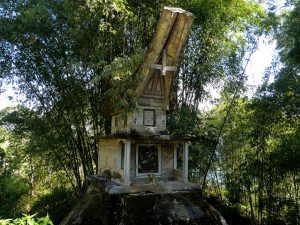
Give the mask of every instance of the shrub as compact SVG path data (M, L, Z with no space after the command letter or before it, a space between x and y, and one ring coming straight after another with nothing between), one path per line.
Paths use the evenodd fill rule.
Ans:
M35 215L25 215L21 218L19 218L12 220L13 219L0 220L0 224L3 225L28 225L26 224L35 225L53 225L52 221L50 220L48 216L41 218L35 218Z
M39 217L41 217L45 216L49 214L50 217L54 224L59 224L66 215L68 214L75 202L75 199L72 194L72 191L64 187L59 187L54 189L51 193L45 195L39 198L33 205L31 212L36 212Z
M19 177L15 177L8 175L0 175L0 203L1 201L0 208L0 217L5 218L13 218L18 217L22 215L21 213L22 211L21 209L23 204L22 199L23 196L27 195L29 189L28 186L23 178Z

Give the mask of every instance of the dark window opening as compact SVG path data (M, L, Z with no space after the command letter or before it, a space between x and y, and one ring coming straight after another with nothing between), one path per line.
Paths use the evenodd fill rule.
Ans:
M182 170L183 168L183 144L177 144L176 149L176 169L178 169Z
M127 126L127 116L125 116L124 119L124 126Z
M159 151L158 146L139 146L138 149L138 173L159 173Z
M118 127L118 117L115 117L115 127Z
M124 167L124 163L125 153L125 145L122 141L120 144L121 145L120 148L121 146L120 157L121 157L120 160L120 165L121 163L120 167L123 171Z

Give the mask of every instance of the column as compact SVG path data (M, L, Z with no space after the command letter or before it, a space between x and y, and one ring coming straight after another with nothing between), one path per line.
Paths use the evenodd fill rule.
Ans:
M184 144L184 150L183 165L183 177L185 182L188 182L188 168L189 152L189 144L190 143L186 142Z
M124 166L124 182L126 185L130 185L130 163L131 147L131 142L130 140L126 140L125 145L125 149Z

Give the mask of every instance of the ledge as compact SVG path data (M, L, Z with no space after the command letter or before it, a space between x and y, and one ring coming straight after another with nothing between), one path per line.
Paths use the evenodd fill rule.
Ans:
M129 186L116 181L106 179L96 175L90 175L92 176L88 176L88 180L90 183L94 183L103 187L107 193L112 194L133 194L137 195L142 194L142 195L146 193L151 194L177 193L180 192L199 191L200 193L200 189L199 185L192 183L188 183L177 181L158 181L157 183L153 184L137 184L133 183Z
M166 10L176 13L182 13L188 15L186 16L190 16L194 17L193 13L187 11L180 8L172 7L164 7L164 10Z
M119 134L108 135L104 136L94 137L94 139L121 139L140 140L146 140L163 141L188 141L192 139L192 137L185 136L175 136L163 134L159 135L142 135L131 133L117 133Z

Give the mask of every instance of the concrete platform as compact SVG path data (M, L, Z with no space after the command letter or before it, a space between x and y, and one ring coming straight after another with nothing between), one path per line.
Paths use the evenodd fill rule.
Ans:
M112 194L134 194L136 195L153 194L176 193L181 192L196 191L200 191L200 186L196 184L192 183L186 183L179 181L158 181L153 184L145 184L133 183L130 185L126 185L116 180L109 180L99 176L93 175L88 177L88 181L95 184L100 185L107 193Z

